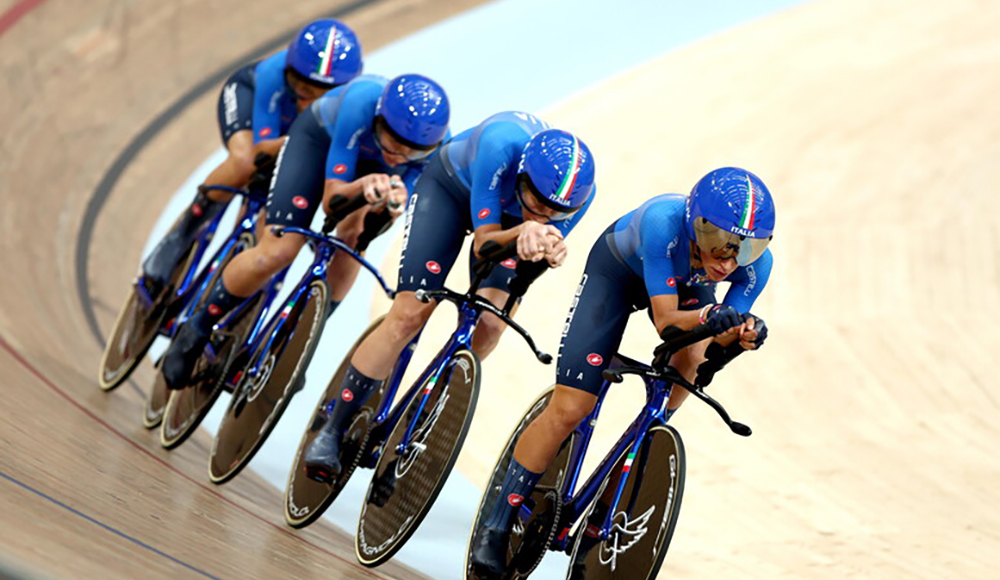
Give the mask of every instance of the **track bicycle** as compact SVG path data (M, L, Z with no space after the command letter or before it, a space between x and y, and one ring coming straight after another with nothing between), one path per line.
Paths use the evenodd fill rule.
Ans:
M548 267L547 263L518 262L514 279L509 284L510 296L502 309L475 293L494 267L516 254L516 243L503 246L489 242L480 249L480 257L473 266L473 281L464 295L447 289L415 292L416 298L423 302L448 300L455 304L459 313L457 328L437 355L395 406L391 405L420 335L405 348L385 383L357 412L345 430L340 449L343 471L328 483L307 477L303 454L336 405L340 385L353 354L363 339L382 323L382 317L374 322L349 352L320 401L301 442L286 490L286 520L292 527L303 527L316 520L340 493L357 467L375 468L358 523L355 554L364 566L375 567L390 559L415 532L443 488L463 444L474 413L481 380L480 361L472 350L472 337L478 322L485 311L496 315L525 340L539 361L548 365L553 358L536 347L528 332L510 318L511 310L533 281Z
M375 277L388 296L394 295L378 270L360 255L391 220L389 212L371 212L366 216L364 228L355 249L331 234L342 219L368 203L362 195L349 199L337 196L330 201L330 212L320 233L304 228L289 226L272 226L270 231L279 237L290 234L304 235L314 253L313 261L281 307L262 311L257 322L262 328L231 348L229 355L223 360L211 340L202 356L206 365L219 365L218 361L227 360L217 381L221 386L206 386L189 394L190 398L206 402L198 412L203 417L211 394L217 396L223 390L231 390L233 395L214 439L208 463L209 478L215 484L225 483L237 475L250 461L266 440L288 405L293 395L304 387L306 370L317 346L327 319L330 291L326 278L329 264L336 252L343 252L355 259ZM177 406L190 387L171 396L178 398ZM190 404L183 408L194 409L196 405Z
M570 554L569 580L650 580L656 577L665 556L679 515L685 480L685 451L679 431L666 423L665 412L672 386L677 384L711 406L736 435L750 436L750 427L732 420L722 405L704 392L704 385L689 382L673 367L656 368L618 354L603 375L604 379L595 408L566 439L530 496L525 498L516 515L507 550L507 580L527 578L549 550ZM584 484L577 489L582 466L603 401L612 383L619 383L630 373L644 380L647 400L641 411ZM532 404L511 435L487 485L470 536L464 577L468 580L488 580L471 566L471 554L482 519L492 512L516 445L527 426L546 408L555 390L553 385ZM659 360L667 360L678 350L714 335L705 324L672 334L657 350Z

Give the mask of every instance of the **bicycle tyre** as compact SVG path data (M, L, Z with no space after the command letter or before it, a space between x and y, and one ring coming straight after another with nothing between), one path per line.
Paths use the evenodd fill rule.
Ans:
M578 528L571 553L567 580L653 580L661 567L677 522L683 494L685 475L684 447L679 433L670 425L656 425L646 433L624 488L619 508L626 507L615 515L611 536L604 540L596 540L593 529L602 526L604 516L594 517L595 510L601 501L601 496L589 507ZM602 490L616 489L624 465L628 460L628 449L616 461L615 465L602 484ZM651 534L651 524L660 523L655 534ZM651 475L647 480L642 476L647 473Z
M152 389L144 404L143 415L143 424L146 429L153 429L160 425L169 397L169 391L162 373L157 370Z
M166 298L170 297L178 281L193 267L198 265L193 263L200 242L196 240L183 256L172 273L170 281L161 296L161 300L154 303L152 311L144 314L134 283L117 317L102 354L98 376L99 387L106 392L110 392L122 384L132 373L145 356L166 320L172 305Z
M375 567L389 560L410 538L430 510L449 476L466 437L478 398L481 370L479 359L472 351L463 349L456 352L449 362L445 384L433 389L419 419L411 441L426 447L419 453L401 457L396 450L418 408L422 398L419 394L410 401L400 420L394 427L383 447L359 518L355 544L357 559L367 567ZM374 490L377 482L384 478L391 468L396 490L381 507L374 503ZM464 372L454 372L459 367Z
M271 343L257 376L242 375L214 439L208 464L209 479L216 484L225 483L237 475L249 462L264 443L285 410L295 390L296 382L302 380L317 346L324 326L329 300L329 288L324 280L313 280L301 297L289 310L287 319L296 320L293 329L278 330L282 334ZM286 317L276 312L272 324L280 324ZM268 326L267 337L274 327Z
M214 362L209 362L204 355L197 360L187 387L171 392L162 416L160 435L160 445L169 451L185 442L207 415L223 390L225 379L238 351L261 314L264 297L263 293L257 293L235 321L224 330L213 334L213 343L219 344ZM214 257L213 270L205 287L210 290L221 276L225 268L237 254L255 245L255 236L248 232L241 235L225 255ZM203 307L208 298L207 290L198 300L193 312Z
M331 379L317 406L300 442L286 488L284 505L286 523L293 528L301 528L309 525L318 519L339 495L357 467L367 448L373 420L386 392L385 381L379 391L372 395L359 410L346 431L344 443L341 447L341 463L346 467L334 482L327 484L310 479L305 474L304 452L325 422L332 404L339 396L339 390L353 355L361 344L385 320L383 316L376 319L356 341Z
M531 574L541 561L557 531L560 522L565 476L577 438L575 430L563 443L549 467L539 480L531 496L525 499L525 504L532 507L545 506L539 511L532 510L532 515L528 520L515 522L507 555L508 578L525 578ZM478 575L472 570L471 555L482 518L491 512L495 506L502 483L513 457L514 449L527 426L543 412L554 394L555 386L551 386L542 393L531 405L511 434L493 469L491 476L485 487L469 536L464 576L465 580L479 580ZM539 537L532 536L526 541L523 533L528 530L538 530Z

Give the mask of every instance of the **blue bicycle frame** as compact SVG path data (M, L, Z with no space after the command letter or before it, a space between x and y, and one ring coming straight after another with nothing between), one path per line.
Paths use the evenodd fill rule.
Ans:
M293 290L281 311L273 315L268 319L267 315L274 298L280 289L280 283L286 275L289 268L286 268L272 279L263 291L267 291L265 308L245 343L245 347L249 352L256 353L268 352L272 344L279 336L280 323L285 319L307 290L312 281L325 279L330 262L337 251L345 252L357 261L375 277L388 296L393 296L394 291L390 289L377 269L352 248L337 238L307 229L293 226L273 226L271 231L280 237L288 233L298 234L307 238L314 253L313 262ZM259 360L252 360L245 373L254 377L263 361ZM260 332L265 320L274 327L266 334ZM220 324L224 324L237 315L239 308L225 318ZM241 374L232 379L234 385L238 380ZM250 303L249 298L244 304Z
M446 289L429 291L417 290L417 299L427 302L435 298L442 298L455 302L458 309L459 319L457 327L444 346L418 378L395 407L390 407L420 335L418 334L402 352L394 367L384 396L376 413L373 429L373 439L380 443L374 447L371 454L363 460L362 464L369 467L375 465L382 451L381 444L396 425L422 385L427 385L419 394L421 398L416 411L411 418L396 450L398 454L405 455L425 406L435 388L448 371L449 362L460 349L472 350L472 338L477 325L484 311L494 314L525 339L540 360L545 359L546 365L552 357L537 350L532 340L525 330L512 320L506 314L517 298L526 291L528 282L519 291L512 290L508 303L502 310L483 297L476 294L482 281L486 276L477 275L467 293L459 294Z
M593 410L574 431L580 443L573 446L562 492L563 509L567 516L566 521L571 524L579 518L603 490L602 483L614 467L619 457L628 452L619 482L599 533L601 539L606 539L611 533L612 523L628 479L631 474L631 467L645 434L656 424L666 424L665 415L672 384L665 381L643 377L646 389L646 403L641 411L583 486L578 493L574 493L582 466L604 398L612 382L605 380L601 388L597 402ZM566 526L554 539L550 549L557 551L567 551L571 546L568 535L570 525ZM647 369L651 368L618 354L617 358L630 366ZM530 509L522 504L522 517L530 516Z

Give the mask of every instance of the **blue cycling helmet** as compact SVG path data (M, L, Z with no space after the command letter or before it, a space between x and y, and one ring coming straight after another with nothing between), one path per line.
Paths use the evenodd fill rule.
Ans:
M689 238L694 241L700 250L715 255L720 252L722 257L734 257L740 266L745 266L755 261L763 254L773 235L775 220L775 209L772 197L767 187L756 175L740 168L727 167L711 171L695 185L687 201L686 212L686 229Z
M382 119L395 139L408 147L419 150L430 150L438 146L444 139L447 133L450 115L450 106L448 98L443 88L433 80L419 74L405 74L392 79L385 87L379 99L376 110L376 117Z
M347 83L359 75L363 68L361 45L352 29L340 21L332 19L322 19L307 24L297 35L289 45L286 60L286 67L313 84L330 87Z
M563 219L584 206L594 191L595 165L591 152L585 143L566 131L554 129L547 129L535 135L526 145L523 151L518 169L519 177L518 195L522 195L520 183L528 181L538 200L548 207L561 213L551 219Z

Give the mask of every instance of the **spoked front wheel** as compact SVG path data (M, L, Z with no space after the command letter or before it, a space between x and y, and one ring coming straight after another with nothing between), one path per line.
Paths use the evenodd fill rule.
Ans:
M329 290L324 280L313 280L294 303L288 302L280 313L275 313L257 353L251 355L250 364L256 366L256 372L243 374L216 435L209 461L209 477L213 483L220 484L229 480L240 472L263 444L286 409L292 395L304 385L305 373L319 340L325 321L325 315L329 300Z
M504 580L513 580L527 577L540 563L559 528L565 479L572 451L577 443L577 437L575 431L562 444L555 458L540 479L531 496L524 498L513 525L507 552L507 574ZM513 457L514 450L524 431L544 410L550 402L554 392L554 387L550 387L532 404L511 435L494 468L485 490L473 525L466 557L465 580L480 580L471 563L471 554L477 540L480 524L495 508L497 501L507 501L507 497L500 499L499 493Z
M135 284L133 284L113 327L102 356L99 372L99 384L102 390L110 391L121 385L130 375L148 351L171 310L177 310L169 303L179 279L196 265L192 263L198 254L195 243L179 262L167 287L163 291L158 300L148 307L144 305Z
M444 485L459 454L471 422L478 396L480 377L480 363L475 354L467 350L460 350L450 360L437 386L426 383L411 400L384 445L360 516L356 538L356 555L363 565L371 567L378 566L392 557L413 534L430 509ZM411 424L415 424L408 445L402 450L398 449ZM432 389L422 409L423 392Z
M667 551L679 513L684 485L685 463L683 445L679 433L669 425L658 425L648 431L636 456L630 459L628 450L621 455L603 484L604 493L589 508L577 532L572 552L567 580L650 580L656 577ZM623 470L630 463L631 467L608 537L600 539L600 529L604 522L611 496L618 487Z
M344 488L356 468L366 449L373 421L385 395L386 387L392 377L383 382L383 386L365 402L355 415L345 433L340 448L341 465L345 467L336 480L328 484L311 479L306 475L303 454L321 429L339 397L339 390L352 358L358 347L384 321L384 315L372 323L350 349L329 384L316 409L299 445L285 494L285 521L291 526L297 528L305 527L319 518Z

